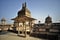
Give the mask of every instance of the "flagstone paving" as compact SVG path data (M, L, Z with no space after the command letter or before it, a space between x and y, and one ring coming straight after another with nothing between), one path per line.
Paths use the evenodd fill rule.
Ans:
M30 37L28 34L27 37L23 37L17 36L17 34L16 33L8 32L0 32L0 40L45 40L43 39L38 38L34 37Z

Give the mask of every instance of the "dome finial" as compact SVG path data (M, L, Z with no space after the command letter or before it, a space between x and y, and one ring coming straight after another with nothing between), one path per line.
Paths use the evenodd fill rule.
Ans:
M25 8L26 6L26 1L25 3Z
M26 2L22 4L22 8L26 8Z

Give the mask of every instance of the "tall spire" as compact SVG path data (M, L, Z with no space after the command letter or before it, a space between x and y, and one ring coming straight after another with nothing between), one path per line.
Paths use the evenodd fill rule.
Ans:
M26 8L26 2L22 4L22 8Z
M25 3L25 8L26 6L26 1Z

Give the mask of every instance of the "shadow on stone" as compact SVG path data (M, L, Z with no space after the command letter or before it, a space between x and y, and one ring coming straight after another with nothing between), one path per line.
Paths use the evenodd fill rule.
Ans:
M24 35L16 35L20 37L26 38L26 36Z
M43 39L52 40L58 40L58 36L56 35L49 35L43 34L45 35L41 34L32 34L29 36L34 37Z
M3 35L8 33L8 31L0 31L0 35Z

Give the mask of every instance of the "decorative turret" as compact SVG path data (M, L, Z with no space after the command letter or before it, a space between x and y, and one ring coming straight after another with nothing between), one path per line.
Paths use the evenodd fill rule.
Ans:
M4 25L2 24L6 24L6 19L4 18L1 19L1 24Z
M48 14L48 17L46 17L45 22L45 23L50 24L48 23L52 23L52 19Z

